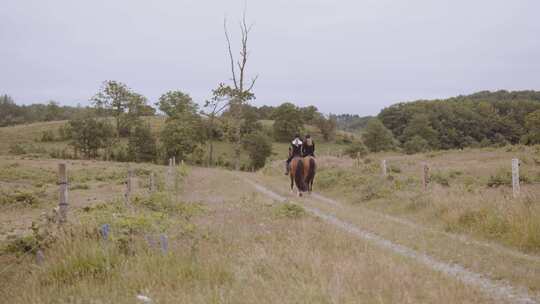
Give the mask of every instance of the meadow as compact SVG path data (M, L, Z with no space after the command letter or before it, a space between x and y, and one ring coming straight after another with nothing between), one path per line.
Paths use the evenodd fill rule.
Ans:
M448 276L426 265L358 238L312 215L307 209L315 208L400 245L450 264L456 264L496 282L503 282L526 292L535 300L540 292L540 147L527 146L439 151L410 155L395 153L372 153L358 160L343 156L344 144L320 143L317 155L318 168L314 194L299 198L289 192L287 177L283 176L283 162L288 144L273 143L274 155L264 168L255 173L182 165L174 169L179 186L172 188L166 183L168 168L159 164L110 162L97 160L64 160L51 158L50 152L61 147L69 148L66 142L39 142L42 130L59 127L64 121L0 128L2 143L0 154L0 282L0 297L12 303L124 303L144 302L138 296L151 298L154 303L292 303L419 303L464 303L519 302L506 298L497 298L468 283ZM70 204L67 224L60 226L55 221L55 208L58 204L57 166L59 162L67 162ZM521 192L519 198L512 198L510 170L512 157L521 159ZM262 194L245 182L247 178L286 196L289 202L280 202ZM134 170L134 189L129 205L124 199L128 166ZM430 166L430 182L426 191L421 185L423 163ZM233 155L229 144L217 142L217 155ZM35 149L16 154L8 147L15 143ZM156 176L157 191L149 191L149 176ZM380 164L383 159L387 161L388 176L382 176ZM103 224L110 226L110 235L103 237ZM158 120L153 122L154 130L160 129Z

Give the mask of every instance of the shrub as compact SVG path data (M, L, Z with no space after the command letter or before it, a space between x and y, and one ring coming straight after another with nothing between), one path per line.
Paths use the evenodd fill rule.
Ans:
M0 193L2 195L0 198L0 205L6 205L17 204L21 206L28 206L32 207L37 205L40 202L37 196L32 193L17 190L13 193Z
M7 242L7 244L2 248L2 252L14 254L34 253L37 251L39 243L37 238L33 235L28 235L26 236L20 236Z
M56 139L53 131L51 130L47 130L42 132L40 141L43 142L51 142L56 140L54 139Z
M285 203L280 205L275 209L275 214L280 217L297 218L301 217L305 215L305 209L301 206L295 204L289 203Z
M357 141L348 146L345 150L345 152L349 157L353 158L357 158L358 156L363 157L364 157L368 154L368 150L366 146L361 142Z
M27 153L25 148L23 144L19 143L15 143L15 144L10 145L9 149L9 153L11 154L18 155L22 155Z
M495 174L491 175L490 176L487 183L487 187L491 187L508 186L512 184L512 173L509 171L505 169L499 169ZM530 183L530 180L528 176L524 174L520 174L520 182L525 184Z
M157 149L156 140L154 136L152 135L150 127L148 124L138 124L132 131L129 135L127 151L129 156L130 160L138 162L151 162L155 160L157 156Z
M411 139L404 143L403 147L406 153L409 154L413 154L418 153L425 152L429 150L429 145L428 141L421 137L417 135L416 135L411 138Z
M371 119L366 126L365 133L362 134L362 138L364 143L369 149L371 152L375 152L391 150L395 148L395 140L393 135L391 131L385 127L381 121L377 119Z
M75 184L70 186L69 189L70 190L87 190L91 188L86 184L82 183L84 184Z
M430 175L430 181L432 181L446 187L450 186L450 184L449 177L445 174L441 172L435 172Z
M243 143L243 147L248 153L250 160L250 164L254 169L258 169L264 167L267 158L271 155L272 151L272 144L269 138L266 137L263 133L257 132L245 136Z

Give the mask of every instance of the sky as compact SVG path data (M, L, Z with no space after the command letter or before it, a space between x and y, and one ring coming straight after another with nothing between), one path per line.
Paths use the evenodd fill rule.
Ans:
M229 82L231 77L222 23L227 19L235 53L239 50L239 21L246 6L247 20L254 25L249 38L250 57L247 66L249 77L259 76L253 91L256 96L255 105L277 105L288 101L303 106L313 104L326 113L377 114L381 109L397 102L421 99L442 98L484 90L506 90L540 89L540 0L392 0L248 0L158 0L150 1L128 0L2 0L0 4L0 93L12 96L16 102L25 104L46 102L51 100L70 105L87 105L104 80L117 80L125 83L135 91L144 95L153 103L168 90L182 90L201 103L211 95L211 90L221 82Z

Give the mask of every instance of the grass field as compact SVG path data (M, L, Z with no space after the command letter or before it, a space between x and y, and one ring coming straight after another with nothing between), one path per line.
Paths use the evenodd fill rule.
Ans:
M302 207L277 203L251 190L233 173L217 169L189 168L177 195L165 191L151 195L147 193L144 181L148 171L163 173L164 166L146 166L138 170L135 196L132 207L126 207L121 198L123 186L121 180L127 169L121 164L97 162L91 164L92 171L85 171L83 161L68 164L74 181L87 183L88 187L71 191L82 194L71 196L69 230L50 229L48 233L54 237L43 246L44 260L38 263L33 253L25 255L25 248L31 244L30 237L24 240L9 237L0 257L0 297L12 303L69 303L76 301L83 303L137 303L137 295L143 295L158 303L344 303L371 302L394 303L440 302L489 303L489 298L473 288L439 274L410 260L376 248L306 214ZM18 162L19 168L30 171L40 168L52 174L56 161L3 159L4 164ZM32 207L17 205L10 212L18 217L34 210L44 211L55 205L52 194L50 200ZM103 223L111 224L111 236L106 242L97 231ZM168 240L168 250L165 254L160 250L159 238L164 233ZM33 175L24 175L16 183L33 184L37 178ZM98 186L104 182L119 185L107 188ZM83 193L97 198L86 203ZM57 186L46 184L48 190Z
M128 164L87 160L67 160L69 183L69 222L60 230L53 220L58 200L57 167L60 160L50 158L45 151L66 143L42 143L35 140L43 129L59 127L62 121L0 129L0 135L6 142L31 144L45 150L16 155L3 146L0 155L0 276L0 298L15 303L137 303L137 295L150 297L155 303L359 303L466 303L517 302L507 298L494 298L480 288L448 276L409 257L375 246L309 214L306 208L314 208L392 242L451 265L455 264L495 282L501 282L527 292L537 301L540 294L540 148L522 146L433 152L421 154L376 153L359 160L338 156L345 145L330 143L318 144L318 170L315 183L316 194L299 199L288 191L288 179L282 171L288 144L274 143L272 160L258 173L240 173L216 168L180 167L175 170L179 183L178 188L165 186L166 167L152 164L129 164L135 171L134 188L130 206L123 201ZM519 198L512 198L510 170L512 157L521 159L521 192ZM255 181L287 197L292 203L281 203L259 193L246 180ZM215 156L232 157L231 145L217 142ZM425 162L430 166L430 181L427 191L421 185L422 167ZM157 192L149 193L149 176L153 172L157 178ZM110 224L111 235L104 241L99 231L103 224ZM167 235L168 252L162 253L160 235ZM388 174L383 178L380 165L382 159L387 160ZM37 249L41 249L44 257L37 259ZM153 121L155 131L160 121Z

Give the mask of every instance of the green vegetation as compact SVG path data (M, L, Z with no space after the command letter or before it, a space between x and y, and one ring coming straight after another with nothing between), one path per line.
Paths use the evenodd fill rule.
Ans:
M393 136L391 131L386 128L378 119L371 119L366 126L365 131L362 135L363 142L369 149L372 152L388 151L395 148L395 140Z
M400 142L403 145L416 135L422 137L428 144L429 149L448 149L481 146L501 146L508 143L515 144L521 142L527 144L537 143L540 118L540 92L532 91L517 91L513 92L503 91L491 92L485 91L466 96L460 96L443 100L422 100L394 105L382 110L378 117Z
M306 213L305 209L301 206L296 204L290 203L284 203L275 207L275 212L276 216L281 217L295 218L299 218L305 215Z

